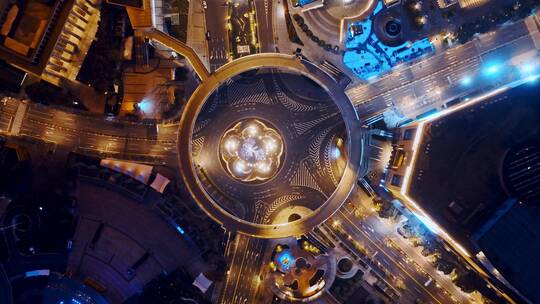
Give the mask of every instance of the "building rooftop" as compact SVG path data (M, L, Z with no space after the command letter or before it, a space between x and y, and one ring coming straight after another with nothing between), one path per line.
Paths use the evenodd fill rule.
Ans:
M415 200L438 222L459 239L466 241L470 235L492 216L494 212L509 196L501 176L503 162L509 150L524 143L538 138L540 122L539 116L534 114L540 112L540 106L531 100L537 90L527 86L523 86L460 111L455 112L426 124L424 138L419 147L419 152L415 168L411 177L410 196Z
M106 2L113 4L129 7L138 8L142 9L144 0L109 0Z
M537 274L540 269L540 262L537 257L540 256L540 228L539 213L540 209L524 204L514 203L512 207L508 210L492 225L483 234L479 235L477 242L485 254L504 277L509 281L530 300L535 303L540 302L540 290L536 287L540 286L540 279Z
M55 0L47 1L30 0L22 1L4 2L0 3L0 57L19 67L37 74L41 74L55 45L69 14L74 0Z

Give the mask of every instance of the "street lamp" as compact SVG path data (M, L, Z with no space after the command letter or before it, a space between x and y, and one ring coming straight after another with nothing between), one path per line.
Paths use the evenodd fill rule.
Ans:
M496 76L500 73L502 68L501 64L497 63L490 63L486 65L483 71L484 75L487 76Z
M460 83L465 86L469 86L473 81L472 77L467 75L468 76L465 76L461 79Z

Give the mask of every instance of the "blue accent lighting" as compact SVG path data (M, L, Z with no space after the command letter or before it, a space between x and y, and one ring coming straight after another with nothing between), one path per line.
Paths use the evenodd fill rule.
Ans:
M341 150L340 152L339 148L334 148L333 155L334 159L338 159L341 155Z
M145 114L149 114L153 112L153 105L150 100L144 99L138 103L138 107L142 113L143 112Z
M531 76L527 76L526 80L529 82L535 82L539 79L537 78L540 78L540 75L529 75Z
M465 86L469 86L473 81L472 77L470 76L466 76L461 79L460 83Z
M294 259L290 254L289 252L285 252L279 257L278 261L284 270L288 270L290 267Z
M415 212L413 212L413 213L417 219L419 219L426 227L427 229L436 234L440 234L441 230L440 230L439 226L430 219L422 215Z
M525 63L518 66L519 71L522 77L526 79L526 80L530 82L534 82L537 80L538 76L537 72L538 68L538 65L534 62L528 62L530 63Z
M537 65L534 63L525 63L520 66L520 70L524 73L532 73L537 70Z
M502 68L502 67L500 64L496 63L490 63L486 65L483 71L485 76L496 76L501 72Z

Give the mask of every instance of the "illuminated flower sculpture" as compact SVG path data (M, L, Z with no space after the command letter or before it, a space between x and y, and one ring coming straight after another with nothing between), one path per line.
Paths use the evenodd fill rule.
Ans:
M245 182L264 181L269 179L275 175L279 168L284 147L282 138L276 130L258 119L249 119L238 122L223 135L220 146L220 154L225 167L230 175L236 179Z

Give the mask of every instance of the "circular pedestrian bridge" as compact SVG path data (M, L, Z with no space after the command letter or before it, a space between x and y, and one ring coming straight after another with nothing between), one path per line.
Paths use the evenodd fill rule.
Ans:
M180 171L191 195L208 215L229 230L253 236L267 238L279 238L303 234L324 221L336 211L347 198L356 183L363 152L360 122L353 106L337 82L314 64L296 57L282 54L259 54L241 58L218 69L198 87L186 105L182 115L178 137L178 155Z

